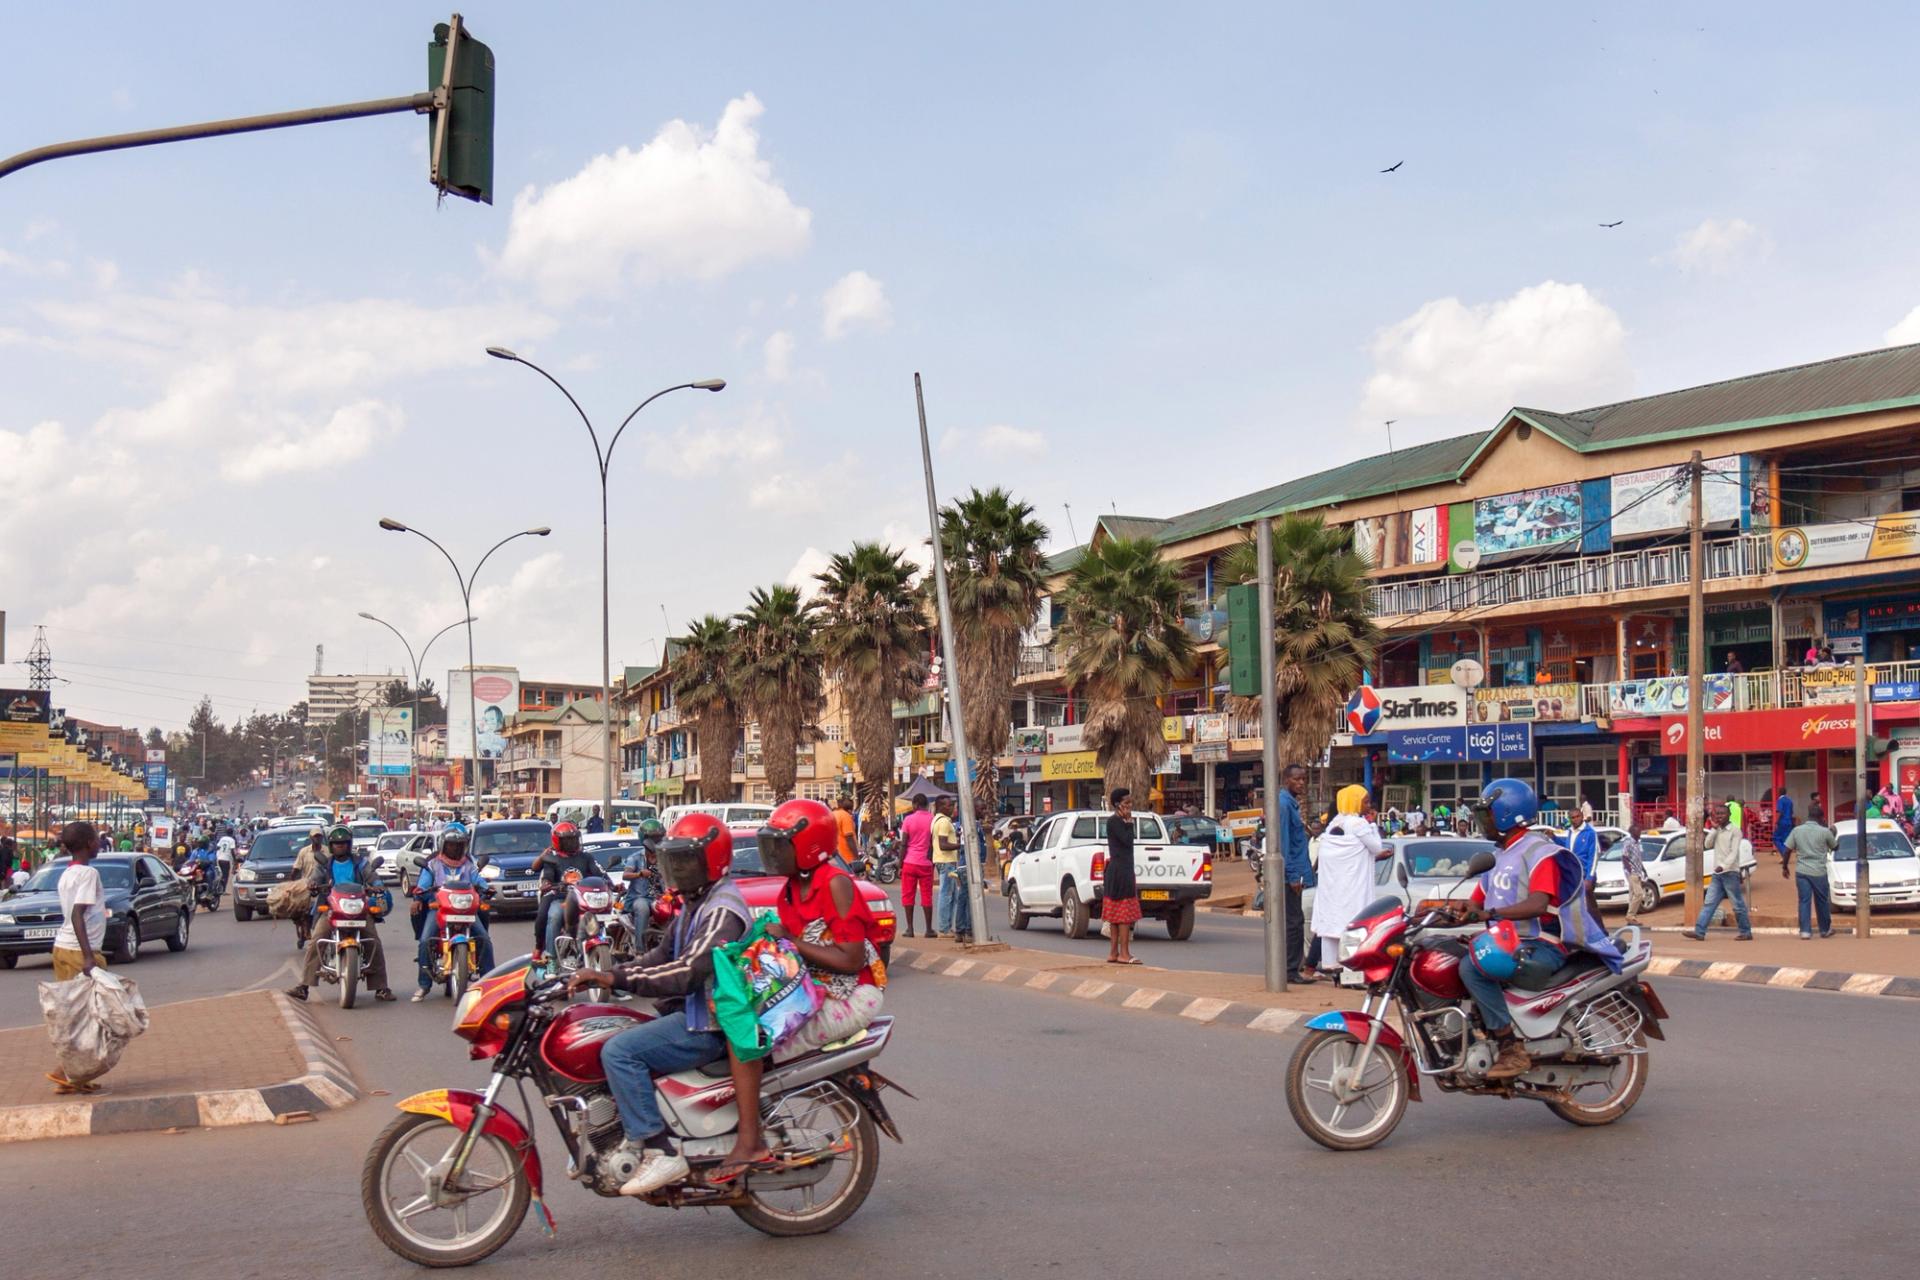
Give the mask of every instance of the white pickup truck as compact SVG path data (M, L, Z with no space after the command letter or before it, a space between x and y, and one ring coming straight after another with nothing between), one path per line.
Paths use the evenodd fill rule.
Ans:
M1107 855L1106 826L1108 811L1081 810L1058 813L1037 819L1009 866L1003 888L1012 929L1025 931L1034 915L1059 917L1068 938L1085 938L1100 906ZM1158 814L1135 813L1135 875L1143 915L1164 922L1172 939L1187 940L1193 932L1198 902L1212 894L1212 844L1176 844Z

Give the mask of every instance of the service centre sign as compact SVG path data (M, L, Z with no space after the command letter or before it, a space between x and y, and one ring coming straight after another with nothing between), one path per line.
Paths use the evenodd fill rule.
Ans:
M1704 717L1703 740L1706 753L1719 754L1853 748L1855 742L1856 716L1852 706L1813 706L1799 708L1711 714ZM1686 716L1667 716L1661 721L1661 753L1668 755L1685 754L1688 748Z
M1351 694L1346 705L1346 728L1358 737L1384 731L1455 727L1466 725L1472 699L1466 690L1452 684L1400 687L1362 687Z

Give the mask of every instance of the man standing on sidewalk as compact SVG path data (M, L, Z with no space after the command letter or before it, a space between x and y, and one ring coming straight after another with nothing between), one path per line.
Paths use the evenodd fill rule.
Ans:
M99 871L91 866L100 839L92 823L77 821L66 824L59 836L59 845L71 860L61 874L57 889L61 912L61 925L54 938L52 955L54 982L64 982L103 966L97 954L103 945L106 922L103 887Z
M965 890L965 883L960 874L960 847L958 831L953 818L954 799L943 796L937 800L931 828L931 855L936 887L936 930L953 936L958 933L957 908Z
M933 820L925 795L915 795L912 810L901 823L903 854L901 877L902 909L906 925L903 937L914 938L913 909L917 901L924 909L926 937L937 936L934 926L934 873L931 854L931 831Z
M1786 845L1797 890L1799 936L1803 939L1811 939L1812 915L1817 912L1821 938L1833 936L1829 877L1829 860L1837 845L1836 832L1826 822L1819 806L1810 806L1805 818L1787 838ZM1789 875L1789 866L1783 862L1782 877Z
M1275 833L1286 889L1283 901L1285 911L1288 951L1286 962L1289 983L1305 984L1318 981L1318 977L1303 970L1306 924L1302 903L1304 889L1316 884L1315 872L1309 857L1308 838L1299 803L1306 791L1307 771L1304 765L1295 763L1287 766L1283 776L1283 786L1277 800L1279 830ZM1273 866L1270 849L1268 867Z
M1682 932L1684 936L1696 941L1703 940L1707 927L1723 900L1731 899L1738 928L1736 940L1752 940L1751 923L1744 888L1742 867L1752 860L1751 846L1729 819L1725 806L1716 806L1713 816L1715 826L1708 835L1706 853L1711 861L1711 876L1702 910L1692 928Z

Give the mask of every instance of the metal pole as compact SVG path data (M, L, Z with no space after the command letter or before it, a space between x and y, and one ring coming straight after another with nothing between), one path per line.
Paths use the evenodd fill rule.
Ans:
M1260 614L1262 759L1263 801L1266 828L1264 874L1266 885L1264 902L1265 986L1269 992L1287 991L1286 959L1289 954L1286 923L1286 895L1291 891L1287 884L1282 832L1279 823L1279 783L1277 696L1275 682L1274 575L1271 519L1263 517L1257 522L1258 608Z
M1869 790L1867 759L1869 704L1864 655L1860 653L1854 660L1855 705L1856 717L1855 746L1856 796L1855 817L1856 827L1855 890L1856 894L1855 933L1858 938L1871 937L1871 902L1869 881L1870 853L1871 848L1866 818Z
M913 375L933 553L932 557L940 624L944 674L951 711L962 833L962 848L967 867L969 900L975 946L993 941L987 920L984 877L977 841L978 831L973 803L971 761L966 737L951 603L939 525L939 516L920 373Z
M607 484L607 459L602 457L600 468L602 531L602 627L603 671L601 712L603 721L603 806L601 812L608 831L613 830L613 723L610 686L610 606L609 579L610 575Z
M1703 904L1703 888L1705 783L1703 691L1707 641L1704 618L1704 561L1702 515L1702 452L1694 449L1690 464L1689 568L1688 629L1687 786L1686 804L1687 822L1684 905L1686 927L1692 928Z

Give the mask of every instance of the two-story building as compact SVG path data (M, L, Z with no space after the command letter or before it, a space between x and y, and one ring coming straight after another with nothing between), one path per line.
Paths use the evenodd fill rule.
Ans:
M510 718L505 732L506 750L497 763L498 789L505 803L526 815L543 815L550 804L565 798L589 798L600 795L603 781L604 710L599 700L577 699L557 708L523 711Z

